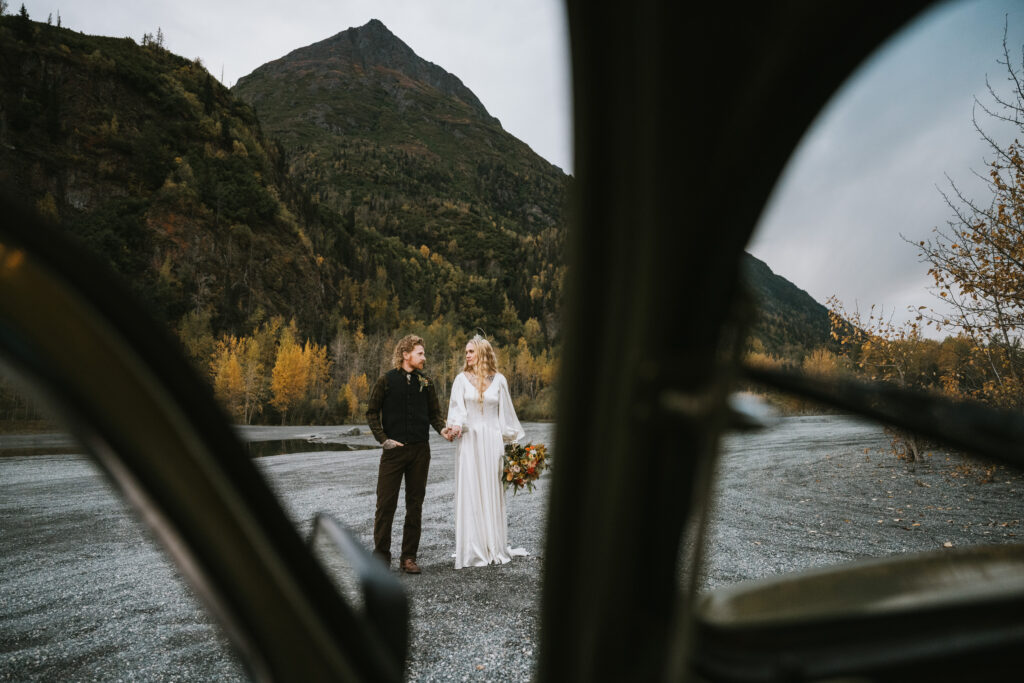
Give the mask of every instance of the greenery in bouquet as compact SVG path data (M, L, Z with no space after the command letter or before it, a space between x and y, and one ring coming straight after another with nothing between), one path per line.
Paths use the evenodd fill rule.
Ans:
M542 444L528 444L524 446L516 442L505 444L504 465L502 473L502 481L506 489L512 486L514 494L524 487L532 492L534 483L548 466L546 446Z

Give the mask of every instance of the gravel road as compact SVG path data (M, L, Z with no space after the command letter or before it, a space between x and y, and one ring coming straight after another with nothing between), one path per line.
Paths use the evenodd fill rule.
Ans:
M0 464L0 680L111 680L142 681L245 680L244 672L204 610L89 461L77 455L7 456ZM1024 511L1022 475L999 468L993 470L938 450L912 471L886 451L889 442L879 427L836 416L785 418L772 431L726 438L708 533L707 561L700 578L706 588L801 568L952 545L1017 542ZM510 542L532 553L505 566L458 570L453 569L453 446L434 436L419 561L425 573L417 577L397 575L409 592L412 615L408 680L528 680L536 663L537 604L547 492L544 478L533 494L508 495ZM369 548L378 450L327 451L263 457L257 461L303 534L315 512L328 511L350 526ZM370 435L342 436L343 427L242 428L243 438L258 441L311 438L325 444L373 445ZM528 439L553 444L553 425L526 424ZM41 448L0 436L0 453L14 448ZM404 512L401 503L395 524L397 546Z

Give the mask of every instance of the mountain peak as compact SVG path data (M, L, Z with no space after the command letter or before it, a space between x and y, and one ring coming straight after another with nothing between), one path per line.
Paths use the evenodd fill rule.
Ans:
M386 66L394 66L394 59L402 61L412 58L420 59L411 48L386 27L384 23L377 19L372 19L361 27L351 27L319 43L315 43L309 47L339 43L346 43L363 57L377 57L376 61Z
M367 23L360 27L350 28L347 30L350 31L360 33L369 33L387 36L389 36L397 40L397 38L386 26L383 22L376 18L372 18Z
M347 57L353 62L364 68L381 67L398 70L412 77L419 71L422 63L429 64L416 55L413 50L386 27L380 20L372 19L361 27L352 27L318 43L313 44L305 48L324 55L330 54Z
M284 57L264 65L238 82L244 87L244 81L264 70L306 72L310 70L333 74L340 78L354 78L364 81L388 82L386 89L394 90L394 75L399 74L408 80L403 85L412 86L429 86L446 97L458 100L468 106L482 121L501 127L498 119L490 115L482 103L461 80L441 67L418 56L415 51L393 33L378 19L372 19L362 26L349 28L326 39L295 50Z

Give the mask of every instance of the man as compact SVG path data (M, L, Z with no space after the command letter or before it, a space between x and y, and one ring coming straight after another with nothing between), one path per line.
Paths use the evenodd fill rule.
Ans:
M407 335L398 342L393 355L394 368L378 379L374 386L368 404L366 418L373 435L383 446L378 475L376 508L374 522L374 553L390 567L392 526L402 479L405 479L406 510L399 569L410 574L421 574L416 558L421 531L421 519L430 459L429 430L431 426L450 442L453 438L440 414L434 382L422 373L426 359L422 337Z

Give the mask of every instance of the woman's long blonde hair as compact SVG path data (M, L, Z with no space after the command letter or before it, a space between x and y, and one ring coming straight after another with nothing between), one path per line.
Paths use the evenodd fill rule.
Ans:
M490 343L478 333L469 342L476 349L476 361L474 367L466 363L462 370L474 377L474 383L480 390L484 385L484 381L492 379L497 374L498 370L496 355Z

